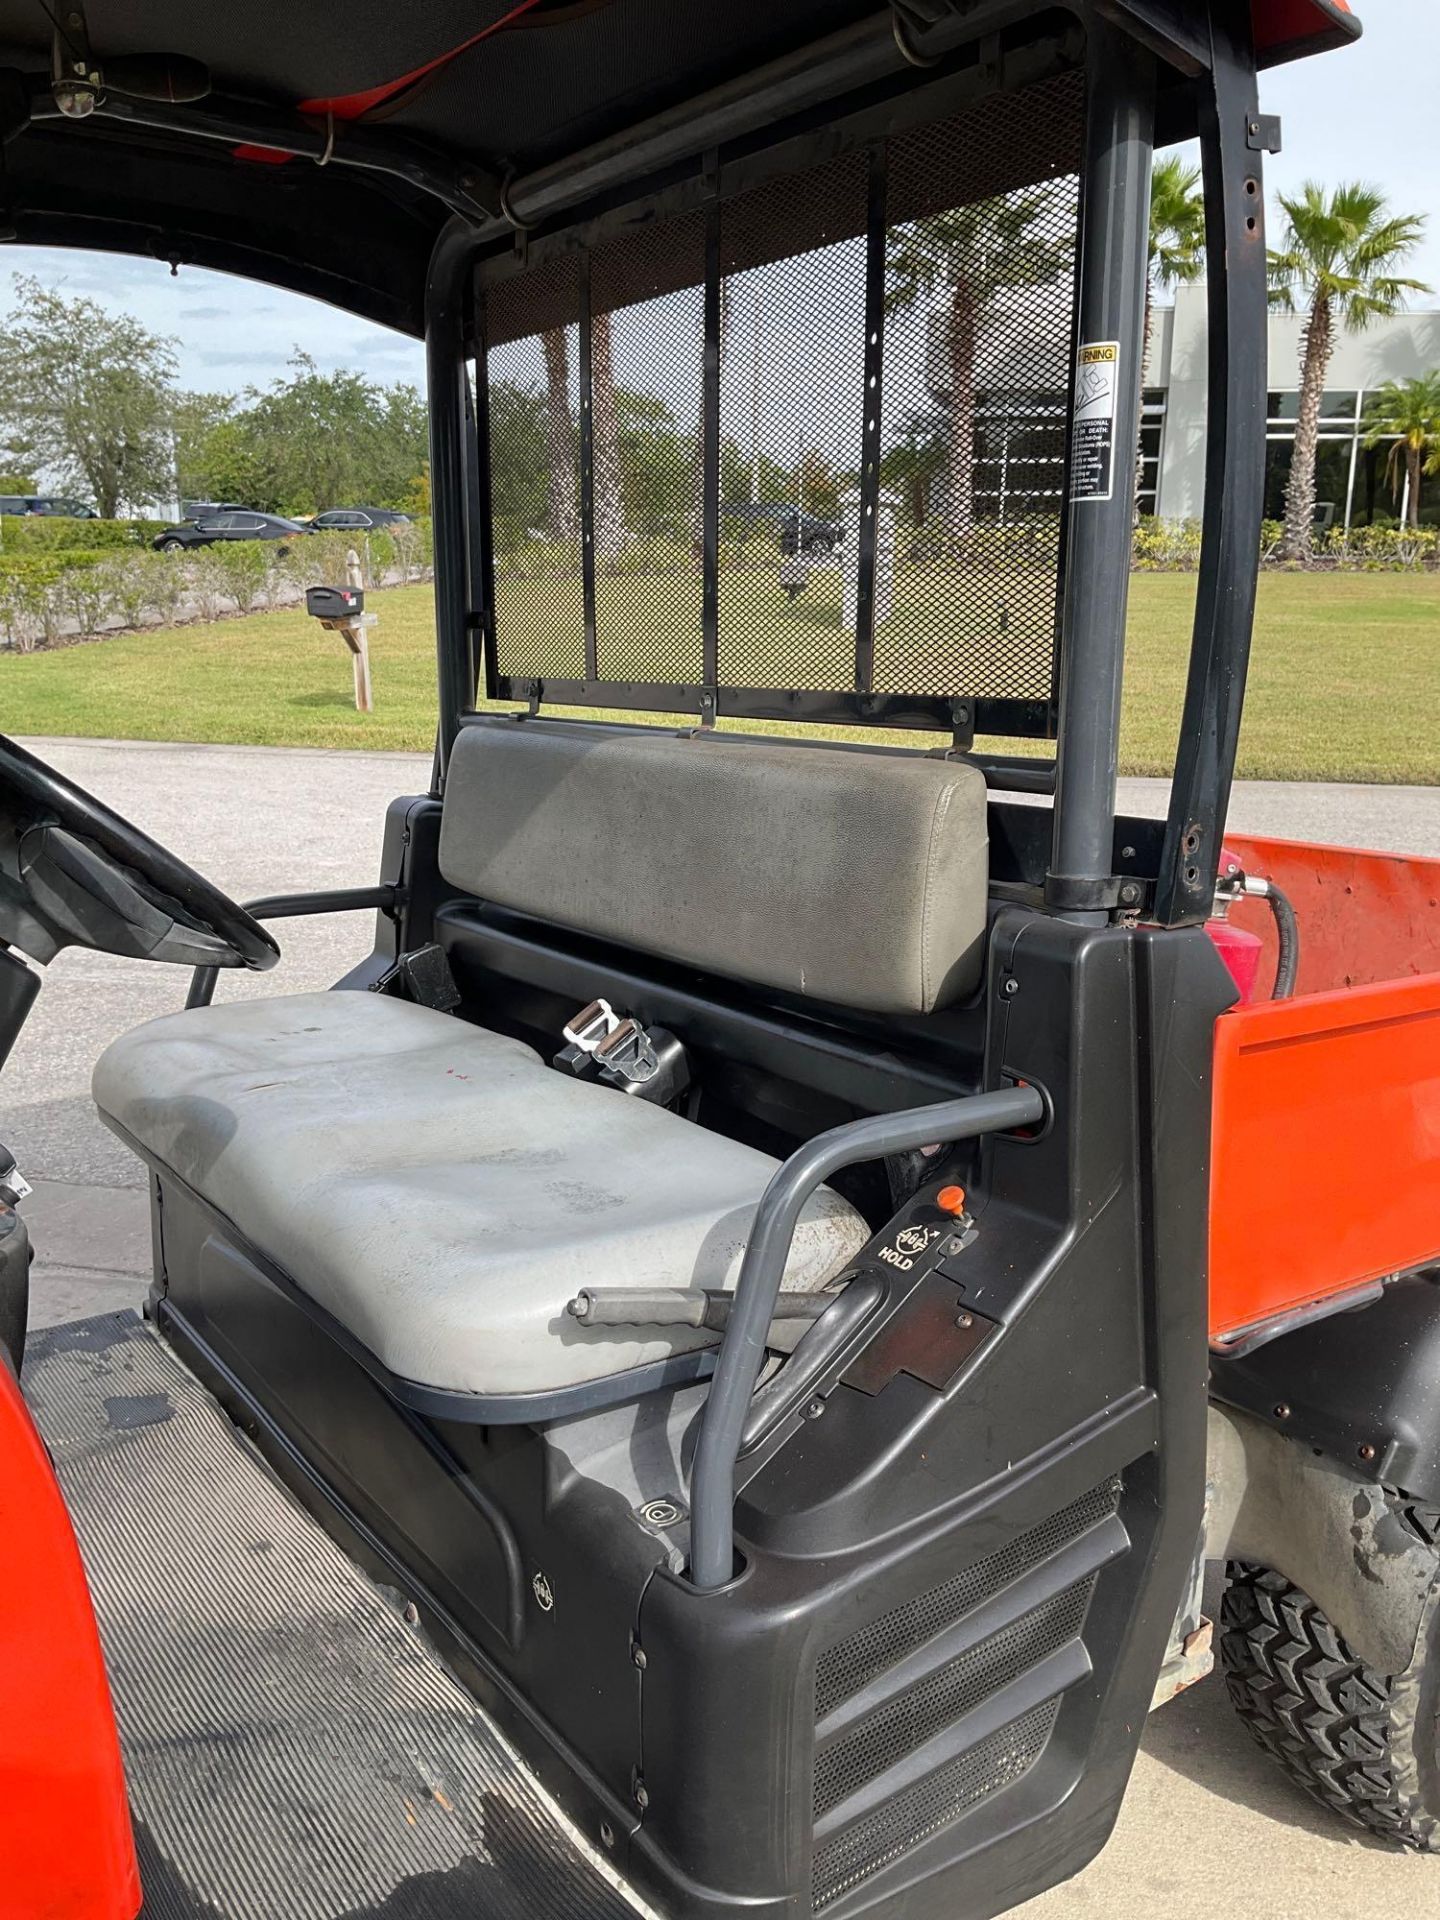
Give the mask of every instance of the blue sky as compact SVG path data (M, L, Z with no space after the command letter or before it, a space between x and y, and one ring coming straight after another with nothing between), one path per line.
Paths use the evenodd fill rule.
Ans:
M1412 272L1440 290L1440 115L1433 95L1440 66L1440 9L1434 0L1356 0L1368 33L1358 47L1283 69L1264 82L1263 105L1284 118L1285 152L1266 166L1269 186L1290 191L1311 175L1327 182L1358 177L1378 182L1401 210L1431 212L1430 231ZM174 279L163 262L9 246L0 251L0 299L8 305L11 278L18 271L133 314L154 330L177 337L182 385L200 390L235 391L279 375L292 348L299 346L324 367L350 366L380 381L423 379L419 344L293 294L186 267ZM1440 291L1415 304L1440 307Z

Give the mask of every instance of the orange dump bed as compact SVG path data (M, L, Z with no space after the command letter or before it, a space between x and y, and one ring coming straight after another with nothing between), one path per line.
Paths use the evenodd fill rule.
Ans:
M1224 1340L1266 1321L1440 1259L1440 861L1226 834L1247 871L1274 880L1292 900L1300 926L1301 957L1295 998L1236 1007L1217 1021L1211 1190L1210 1315L1212 1340ZM1247 899L1231 917L1266 940L1258 993L1274 978L1276 942L1265 903Z

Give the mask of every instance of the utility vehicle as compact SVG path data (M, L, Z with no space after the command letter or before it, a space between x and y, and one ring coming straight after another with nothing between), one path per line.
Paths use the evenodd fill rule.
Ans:
M44 1332L0 1395L5 1912L127 1918L995 1915L1077 1871L1112 1827L1151 1705L1210 1662L1199 1572L1228 1558L1222 1650L1239 1710L1278 1759L1372 1831L1430 1849L1440 1831L1440 939L1437 864L1224 835L1250 635L1263 483L1265 251L1260 69L1359 30L1335 0L744 0L1 8L6 220L27 241L113 246L245 273L425 337L432 431L438 722L430 792L395 800L375 884L244 908L17 744L1 743L0 974L7 1041L67 943L195 968L188 1003L108 1048L93 1077L99 1111L151 1173L155 1285L145 1318L113 1314ZM1204 555L1165 818L1116 817L1152 151L1200 137L1211 311ZM755 449L856 490L858 538L793 596L781 571L738 564L720 511ZM332 992L228 998L216 981L277 958L265 920L370 912L369 950ZM24 1216L7 1207L5 1302L18 1369L26 1274Z

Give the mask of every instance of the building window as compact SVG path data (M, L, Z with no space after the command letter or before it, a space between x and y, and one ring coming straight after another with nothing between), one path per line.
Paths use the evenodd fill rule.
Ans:
M1153 516L1157 511L1166 409L1166 389L1148 388L1143 392L1140 437L1140 455L1137 494L1137 511L1143 516Z
M1315 484L1315 531L1346 526L1355 443L1354 432L1343 436L1322 434L1317 444ZM1272 435L1267 438L1264 518L1279 522L1285 517L1285 496L1293 460L1294 435Z
M1353 390L1326 390L1322 396L1319 419L1323 422L1354 422L1357 417L1359 394ZM1268 394L1267 414L1271 427L1293 427L1298 417L1299 391L1272 391Z

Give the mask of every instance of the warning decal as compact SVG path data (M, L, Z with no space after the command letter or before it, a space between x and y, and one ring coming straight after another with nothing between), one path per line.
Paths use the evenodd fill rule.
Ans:
M1081 344L1078 355L1071 457L1071 500L1076 501L1108 501L1114 496L1115 426L1120 357L1118 341Z

